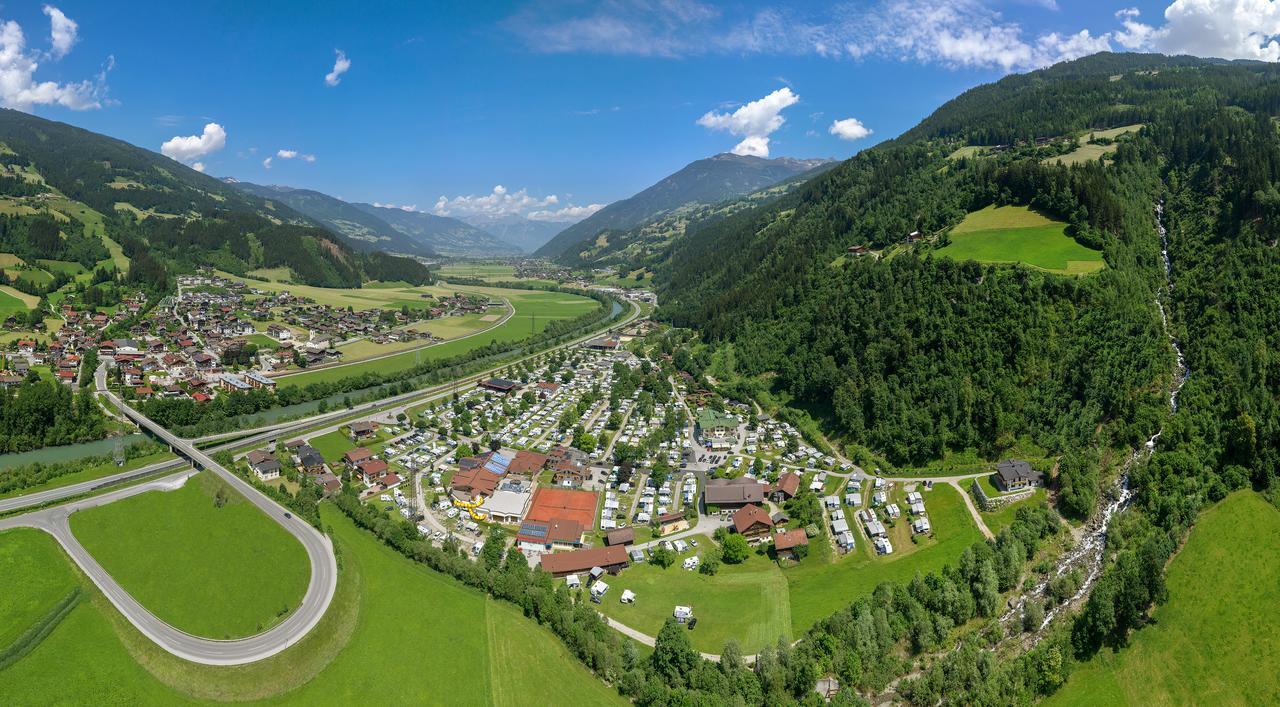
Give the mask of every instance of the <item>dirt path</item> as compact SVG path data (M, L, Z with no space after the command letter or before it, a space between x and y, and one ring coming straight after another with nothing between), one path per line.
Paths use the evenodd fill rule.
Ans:
M984 521L970 494L963 489L958 481L953 480L946 482L955 488L961 495L969 512L977 526L987 540L995 538L993 534L987 526Z

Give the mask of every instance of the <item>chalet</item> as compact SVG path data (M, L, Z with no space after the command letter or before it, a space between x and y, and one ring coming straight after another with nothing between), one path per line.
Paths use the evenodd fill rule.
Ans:
M801 480L801 475L793 472L787 472L780 475L776 483L770 487L769 492L770 498L775 502L780 503L795 497L799 491Z
M139 386L135 388L135 395L140 399L148 399L154 396L154 389L150 386Z
M524 450L519 450L512 458L507 468L508 473L527 475L532 475L542 470L548 461L548 456L543 454Z
M1028 462L1016 460L1005 460L998 464L993 480L1000 489L1007 492L1019 490L1042 484L1043 474L1034 470Z
M367 460L372 457L372 452L368 449L363 447L359 447L345 453L343 457L344 463L349 467L354 467Z
M850 246L845 250L849 254L859 256L865 255L869 253L869 249L864 245L853 245L855 246Z
M371 421L358 421L350 424L349 429L350 435L353 441L368 439L374 436L379 427L378 423Z
M143 382L143 373L141 369L134 367L130 367L122 370L123 380L125 385L133 387L141 385Z
M312 446L305 444L297 448L296 454L299 467L309 474L319 474L325 471L325 462L322 455Z
M752 504L747 504L738 510L733 516L732 523L736 532L752 542L757 542L767 537L772 531L774 527L773 521L767 512L759 506Z
M35 352L36 342L32 340L23 339L18 341L18 352L24 354L29 355Z
M782 557L786 556L796 560L797 554L797 549L808 544L808 539L804 530L799 528L789 530L783 530L777 533L774 537L774 546L775 552L778 557Z
M196 352L191 357L192 362L197 369L206 370L213 368L217 363L217 359L213 356L203 352Z
M614 575L629 565L629 559L626 550L620 546L611 546L579 550L571 552L543 554L540 559L542 569L557 578L573 574L585 573L597 568Z
M367 459L360 463L356 467L361 478L364 483L371 486L388 472L389 467L386 461L378 459Z
M268 481L276 479L280 476L281 464L272 453L261 450L252 450L247 456L248 464L260 481Z
M212 396L202 392L196 392L191 396L194 401L198 403L204 403L208 402L212 400Z
M502 477L482 467L465 470L461 470L453 475L450 482L450 486L454 497L466 502L471 502L482 496L487 497L493 495Z

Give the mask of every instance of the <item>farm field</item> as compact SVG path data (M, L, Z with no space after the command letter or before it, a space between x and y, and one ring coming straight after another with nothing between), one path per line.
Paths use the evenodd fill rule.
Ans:
M243 278L218 270L217 275L231 280L243 282L249 287L270 292L287 291L294 295L309 298L321 304L344 308L349 306L355 309L365 309L392 306L399 308L401 300L423 303L429 302L421 297L424 292L434 297L451 295L455 290L446 287L432 286L387 288L383 287L365 288L327 288L284 282L265 282ZM269 272L279 276L281 268ZM272 276L260 271L265 276Z
M842 557L835 557L830 545L812 544L809 556L796 565L783 570L789 585L792 629L797 634L804 632L820 619L845 606L855 598L871 593L878 584L887 581L908 582L917 572L928 573L956 560L964 548L983 539L957 490L947 484L937 484L931 492L921 489L935 537L918 544L894 542L894 554L877 556L863 533L856 534L856 549Z
M1113 140L1122 135L1140 130L1144 124L1136 124L1112 129L1091 131L1084 133L1077 139L1078 147L1070 153L1046 159L1045 163L1069 165L1074 165L1096 160L1115 151L1117 147L1115 143L1108 145L1090 144L1088 140L1096 138L1107 138Z
M1166 570L1169 601L1154 611L1154 622L1132 635L1128 646L1117 653L1105 648L1091 660L1075 668L1066 684L1045 702L1051 705L1129 704L1134 705L1231 704L1275 704L1280 696L1280 619L1274 610L1280 598L1280 512L1253 491L1238 491L1201 515L1187 542Z
M711 546L710 538L700 537L698 548L684 554L671 567L664 569L648 563L633 565L617 576L605 579L610 588L599 606L601 611L627 625L650 635L656 635L677 604L691 606L698 621L696 628L688 634L694 648L703 652L720 653L728 639L735 639L746 654L751 654L785 636L789 639L792 634L787 582L777 564L768 558L753 553L740 565L722 564L717 575L709 576L682 568L679 561ZM632 604L622 604L618 599L626 588L636 593L638 599Z
M320 510L340 552L340 588L333 607L312 635L284 653L255 665L224 669L193 665L162 653L133 630L100 595L81 603L33 652L0 673L0 703L15 704L74 701L76 695L94 694L97 704L162 705L253 701L268 704L344 705L376 699L379 703L474 705L566 704L587 705L624 704L611 689L592 677L550 631L521 616L520 612L401 557L355 526L338 510L326 505ZM38 568L47 573L70 566L60 551L60 562ZM0 576L12 576L5 554L0 554ZM0 545L13 536L0 534Z
M305 385L315 382L330 382L368 372L391 373L411 368L421 361L455 356L487 345L494 342L503 343L518 341L544 329L552 321L559 319L570 319L589 312L600 306L595 300L582 296L558 292L527 291L495 288L465 287L458 290L508 299L515 309L515 314L501 325L467 338L415 349L384 358L284 376L277 379L281 385Z
M0 595L6 598L0 604L0 649L7 648L34 624L50 613L71 592L78 586L78 580L67 565L61 549L53 537L37 529L19 528L0 534L0 566L5 570L0 575Z
M938 255L959 260L974 260L986 263L1022 263L1050 272L1073 275L1094 272L1105 266L1101 252L1083 246L1065 234L1065 224L1050 219L1022 206L988 207L970 214L950 232L950 244L938 250Z
M442 265L438 270L441 279L462 278L494 282L499 281L515 281L515 269L512 265L501 263L469 262L459 262Z
M171 625L194 635L220 639L255 635L275 624L302 599L311 573L304 550L290 534L216 477L206 472L191 479L180 489L170 492L149 492L100 507L79 511L70 517L72 531L90 553L142 604Z
M26 313L40 302L38 297L22 293L7 285L1 285L0 290L0 319L15 313Z

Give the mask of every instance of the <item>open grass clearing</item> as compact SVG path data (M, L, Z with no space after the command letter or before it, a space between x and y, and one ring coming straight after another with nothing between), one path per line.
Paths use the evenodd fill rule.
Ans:
M740 565L723 564L716 575L710 576L681 568L680 561L712 546L712 541L704 536L698 538L700 547L684 554L671 567L664 569L648 563L633 565L618 576L604 579L611 588L598 607L606 614L637 630L655 636L678 604L692 607L699 624L688 634L694 647L703 652L720 653L728 639L736 640L745 653L749 654L792 634L787 581L777 564L766 557L753 553ZM622 604L619 598L627 588L638 595L634 604Z
M77 579L67 566L61 549L53 537L37 529L20 528L0 533L0 594L4 599L0 604L0 651L6 648L58 605L63 598L77 586Z
M504 263L482 262L457 262L443 265L439 270L440 277L446 280L459 278L481 280L490 282L507 281L515 280L515 267Z
M820 619L851 603L854 599L870 594L878 584L887 581L908 582L917 573L926 574L956 560L964 548L983 539L957 490L947 484L936 484L932 491L921 490L933 530L933 536L921 539L920 544L893 542L894 554L877 556L865 536L858 532L854 550L842 556L836 556L830 546L822 543L812 543L809 557L783 571L788 581L793 630L798 634L804 632ZM897 526L905 526L906 515L897 521Z
M262 268L248 271L248 274L259 278L264 278L269 281L273 282L288 283L292 281L293 275L291 269L287 267L279 267L277 268Z
M1012 503L1000 509L989 512L981 512L984 522L992 533L997 535L1004 529L1012 525L1015 519L1019 508L1026 506L1037 506L1047 498L1047 491L1043 488L1036 488L1032 494L1023 500Z
M1054 273L1074 275L1095 272L1105 266L1102 253L1079 244L1065 233L1065 224L1054 221L1023 206L989 206L968 216L950 232L950 244L937 251L938 255L959 260L974 260L986 263L1021 263Z
M1045 702L1051 705L1126 704L1130 705L1249 704L1275 704L1280 697L1280 617L1275 610L1280 600L1280 512L1253 491L1239 491L1202 513L1188 540L1167 569L1168 602L1154 610L1154 622L1131 636L1130 645L1116 653L1108 648L1074 670L1067 684Z
M215 476L206 471L173 492L149 492L71 515L71 529L83 545L138 601L167 623L194 635L222 639L253 635L272 627L298 606L309 580L310 570L305 552L295 538Z
M20 257L12 253L0 253L0 268L13 268L25 265L25 261Z
M1110 129L1086 131L1077 138L1078 146L1071 152L1064 155L1048 158L1043 162L1052 164L1073 165L1097 160L1114 152L1118 148L1115 142L1106 145L1092 144L1088 141L1095 139L1108 139L1114 141L1120 136L1140 130L1145 125L1141 124L1136 124Z
M38 259L37 262L41 267L50 272L57 273L64 273L68 275L77 275L86 272L84 266L77 262L42 259Z

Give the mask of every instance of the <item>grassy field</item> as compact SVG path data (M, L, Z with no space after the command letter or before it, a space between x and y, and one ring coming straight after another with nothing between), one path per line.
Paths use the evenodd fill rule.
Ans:
M34 624L45 616L77 586L77 579L67 565L60 547L51 536L39 530L20 528L0 534L0 576L0 595L5 599L0 604L0 650L8 647Z
M343 430L336 430L309 440L311 444L328 462L336 462L348 451L355 449L357 445L353 443L347 433Z
M291 269L287 267L279 267L277 268L262 268L250 271L248 274L258 277L265 278L273 282L281 282L286 283L290 282L293 276Z
M871 593L883 581L907 582L917 573L928 573L956 560L965 547L983 539L957 490L947 484L939 484L931 491L922 491L933 530L933 538L923 540L919 545L894 540L894 554L877 556L864 535L858 534L856 550L836 558L828 545L813 545L809 556L796 565L783 570L788 581L793 630L798 634L808 629L819 619L829 615L857 598Z
M990 512L982 512L983 520L991 532L998 535L1003 529L1012 525L1019 508L1029 505L1038 505L1046 499L1047 493L1044 488L1037 488L1027 500L1018 501L998 510ZM961 484L968 491L967 481Z
M1070 165L1080 164L1091 161L1095 161L1115 151L1118 147L1114 142L1108 145L1090 144L1089 140L1097 138L1107 138L1113 140L1122 135L1140 130L1144 124L1137 124L1111 129L1085 132L1077 139L1078 147L1070 153L1044 160L1047 163Z
M502 263L480 262L459 262L443 265L439 270L440 277L446 280L457 278L462 278L480 280L491 282L515 280L515 268L511 265Z
M220 639L254 635L274 625L299 604L311 575L304 549L291 535L216 477L205 472L174 492L150 492L73 514L70 520L73 532L83 545L130 593L157 616L179 629L197 635ZM215 496L222 491L226 504L219 508Z
M1097 271L1105 266L1101 252L1084 247L1065 234L1065 224L1045 217L1024 206L988 207L970 214L950 234L950 244L937 251L939 255L960 260L973 260L989 263L1022 263L1044 270L1061 274L1083 274Z
M7 286L0 286L0 318L6 318L10 315L18 313L27 313L31 307L19 297L20 293Z
M40 259L36 262L44 269L54 273L65 273L69 275L77 275L86 272L84 266L77 262Z
M1251 490L1233 494L1202 514L1188 541L1167 569L1168 602L1155 610L1153 623L1133 635L1128 647L1115 654L1108 648L1074 671L1066 685L1046 702L1053 705L1085 705L1108 704L1151 705L1213 704L1218 705L1277 704L1280 700L1280 618L1275 609L1280 600L1280 512Z
M301 643L266 661L236 668L210 668L180 661L154 647L123 621L100 595L80 605L30 654L0 674L0 704L108 704L159 705L256 701L262 704L350 705L355 703L481 705L565 704L582 705L623 704L612 690L594 678L548 630L533 623L509 606L489 599L398 555L355 527L337 510L325 505L321 513L340 553L340 589L322 623ZM0 577L12 574L0 554ZM51 572L51 565L40 565L39 572Z
M520 340L544 329L553 320L575 318L600 306L594 299L565 293L468 287L464 291L508 299L515 309L515 314L502 324L477 335L413 350L380 359L296 374L278 379L281 386L306 385L313 382L329 382L368 372L391 373L406 370L423 361L454 356L487 346L491 342L506 343Z
M265 334L251 334L243 337L247 342L255 345L260 349L267 349L274 350L280 343Z
M598 607L605 613L631 627L655 636L677 605L692 606L699 622L689 636L695 648L704 652L719 653L728 639L735 639L746 654L753 653L783 636L792 636L787 581L777 564L768 558L753 554L741 565L722 565L718 574L711 576L683 569L678 562L665 570L649 563L634 565L617 577L605 580L611 589ZM625 588L636 592L637 600L632 605L623 604L618 600ZM709 547L711 541L706 538L699 538L701 548ZM700 553L696 549L680 558Z
M0 268L13 268L19 266L25 265L25 261L20 257L12 253L0 253Z

